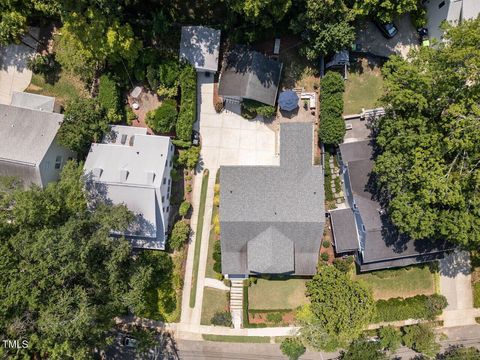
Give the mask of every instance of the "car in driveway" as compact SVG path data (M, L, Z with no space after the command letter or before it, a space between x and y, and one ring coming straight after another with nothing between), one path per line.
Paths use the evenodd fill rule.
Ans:
M122 345L131 348L135 348L137 345L137 340L131 337L126 336L122 338Z
M385 23L380 21L378 19L374 20L374 22L377 27L386 38L389 39L393 38L398 32L398 28L396 26L393 22L389 23Z

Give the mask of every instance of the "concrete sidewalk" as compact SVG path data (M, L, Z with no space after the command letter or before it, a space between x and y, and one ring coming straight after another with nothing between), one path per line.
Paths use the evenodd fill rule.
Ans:
M222 281L215 279L205 277L204 282L204 286L214 288L219 290L230 291L230 287L225 285Z

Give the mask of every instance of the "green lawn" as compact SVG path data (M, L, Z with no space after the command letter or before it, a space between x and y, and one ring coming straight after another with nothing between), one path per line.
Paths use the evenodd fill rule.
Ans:
M365 60L362 65L352 66L351 71L348 75L348 78L345 82L344 105L344 114L353 114L361 112L362 108L369 109L377 107L379 98L380 98L383 92L383 80L379 67L370 68Z
M77 77L68 73L61 72L57 81L53 84L47 83L42 75L37 74L33 74L31 82L29 86L26 90L26 92L55 97L57 101L63 105L68 101L78 97L88 97L88 92L86 91L84 83Z
M309 302L305 294L306 289L305 284L307 280L305 279L268 280L262 279L258 279L257 283L252 285L248 290L249 309L252 310L290 309L294 309Z
M195 306L196 298L197 276L198 277L199 260L203 227L205 207L207 189L208 187L208 182L209 174L208 170L205 170L202 178L202 182L199 209L197 226L195 236L194 260L193 264L192 277L192 285L190 295L189 304L192 309Z
M207 341L226 342L249 343L269 343L270 341L270 337L250 336L236 336L220 335L216 335L202 334L202 338Z
M436 289L436 271L432 270L426 265L422 266L414 266L403 268L370 272L371 273L359 274L355 275L355 278L362 281L367 286L372 289L375 299L387 299L397 297L410 297L421 294L428 295L435 293Z
M211 325L211 320L215 313L228 311L227 291L220 290L206 287L204 289L202 309L201 320L201 325Z

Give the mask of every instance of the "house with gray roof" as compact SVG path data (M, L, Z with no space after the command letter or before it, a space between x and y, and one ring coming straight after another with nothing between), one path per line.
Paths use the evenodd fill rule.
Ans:
M260 53L249 49L245 46L237 46L226 54L220 76L219 83L218 94L228 100L238 102L244 99L254 100L271 106L275 106L282 69L282 63L271 59Z
M149 249L164 250L167 237L170 209L171 186L172 182L170 175L173 164L174 147L169 137L162 136L148 135L146 128L126 126L111 126L110 131L104 138L102 143L93 143L84 166L87 188L91 196L92 205L99 201L115 204L123 204L134 213L135 219L125 233L113 233L114 236L124 236L131 241L133 247Z
M271 274L312 275L316 273L316 269L325 220L323 174L321 166L315 165L313 152L314 140L313 123L282 123L280 129L280 166L220 166L220 206L219 210L221 235L222 273L230 277L245 277L251 274Z
M199 72L214 72L212 73L218 72L221 31L211 28L203 26L183 26L181 31L180 54L180 59L188 62Z
M339 162L341 169L341 177L343 181L347 206L346 208L330 210L330 217L333 233L335 250L338 254L355 253L357 262L361 271L366 271L404 266L430 261L441 258L450 245L444 241L427 239L419 240L413 240L398 231L389 218L378 196L375 177L372 171L374 163L373 139L369 138L364 140L348 142L341 144Z
M59 175L64 165L68 159L75 158L75 153L59 145L56 139L58 131L63 121L63 115L51 112L49 107L44 110L29 108L14 100L19 98L14 95L13 105L0 104L0 136L2 140L0 144L0 176L14 176L20 178L25 186L33 184L43 187L50 182L58 180Z
M42 111L54 112L55 98L36 94L30 93L13 91L12 95L11 104L13 106Z

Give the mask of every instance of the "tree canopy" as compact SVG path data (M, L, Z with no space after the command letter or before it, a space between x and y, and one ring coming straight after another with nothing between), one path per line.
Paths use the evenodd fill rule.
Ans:
M377 142L381 153L376 160L374 170L378 176L379 185L387 203L391 218L401 232L408 234L412 239L438 238L472 247L480 245L480 75L478 70L480 66L480 20L466 21L456 27L446 26L445 41L434 48L423 48L410 54L406 61L396 56L386 63L383 69L385 80L385 93L383 97L387 113L377 124Z
M154 253L146 251L132 258L130 243L123 238L111 238L111 230L120 231L125 230L134 217L124 205L113 206L99 203L94 210L87 206L87 195L82 177L83 167L70 160L63 168L60 179L57 183L51 183L44 189L34 186L25 190L15 178L0 178L0 274L3 280L0 292L0 333L6 339L23 339L28 341L28 348L8 350L2 347L3 355L14 358L91 359L94 348L103 349L109 340L114 317L126 313L127 307L136 314L143 315L151 302L147 301L153 295L155 307L169 310L175 304L171 274L172 262L168 254L161 252Z
M340 346L344 346L354 339L358 338L364 328L371 320L374 309L374 302L371 292L361 284L350 279L349 275L340 271L333 266L320 266L318 272L311 281L307 282L307 294L311 303L296 314L302 326L300 334L306 343L315 348L322 350L331 351Z
M349 345L348 350L342 353L340 357L341 360L362 360L366 359L371 360L387 360L388 358L382 351L381 346L378 342L370 341L363 339L359 339L354 341Z

